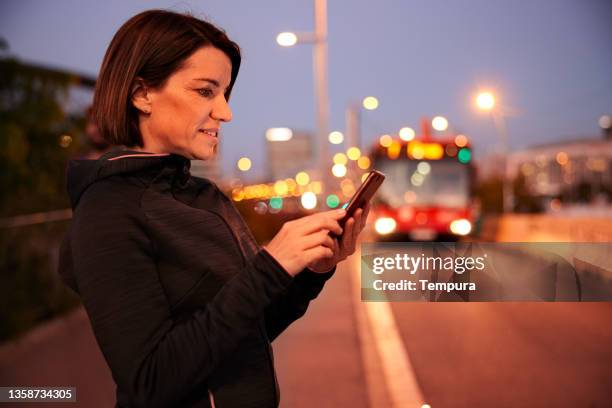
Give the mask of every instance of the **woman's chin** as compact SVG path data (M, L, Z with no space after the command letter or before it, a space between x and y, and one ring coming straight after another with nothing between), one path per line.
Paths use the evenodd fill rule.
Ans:
M216 146L210 146L201 146L191 151L191 155L190 159L195 160L208 160L215 156L216 150Z

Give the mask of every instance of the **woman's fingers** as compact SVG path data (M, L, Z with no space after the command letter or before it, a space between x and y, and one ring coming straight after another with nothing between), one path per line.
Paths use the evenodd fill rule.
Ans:
M370 203L368 202L364 208L363 212L361 216L360 231L361 231L365 228L366 224L370 209Z
M313 233L304 237L302 244L302 249L309 249L321 245L333 249L334 245L334 239L329 236L329 230L323 228L323 230Z
M353 217L349 218L345 225L345 231L342 237L342 243L341 247L342 251L342 256L343 258L348 256L355 252L357 240L360 233L364 227L367 215L368 207L366 207L365 211L359 208L355 213Z
M350 249L352 244L354 227L355 227L355 219L352 217L350 217L345 224L344 232L342 236L341 248L344 256Z
M323 246L316 246L318 247L311 248L303 252L304 264L307 265L318 260L322 258L330 258L334 256L333 250L327 247Z
M342 229L338 222L345 214L345 210L332 210L303 217L296 221L296 231L301 234L306 235L322 229L327 229L338 235L342 234Z

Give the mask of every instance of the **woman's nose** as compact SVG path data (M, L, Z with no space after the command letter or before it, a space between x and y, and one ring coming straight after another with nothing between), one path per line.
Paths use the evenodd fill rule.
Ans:
M216 120L227 122L231 121L232 117L232 112L227 101L224 96L220 96L217 100L211 112L211 117Z

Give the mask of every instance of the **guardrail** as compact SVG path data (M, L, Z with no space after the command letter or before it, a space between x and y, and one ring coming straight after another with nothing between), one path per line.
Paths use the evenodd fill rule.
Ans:
M20 227L46 223L51 222L68 220L72 218L72 209L63 209L52 211L35 213L16 216L0 219L0 228L7 228Z

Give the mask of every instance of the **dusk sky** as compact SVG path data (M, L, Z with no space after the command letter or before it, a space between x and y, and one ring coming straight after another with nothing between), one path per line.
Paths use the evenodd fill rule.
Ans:
M597 137L601 134L596 120L603 114L612 114L612 0L475 0L453 1L421 0L328 0L330 130L345 130L345 109L348 103L373 94L380 100L379 109L362 113L362 138L369 144L383 133L394 133L404 126L418 127L421 116L445 115L453 128L470 136L478 156L497 149L497 138L491 117L474 109L473 98L480 88L495 90L501 104L513 113L507 120L511 150L563 139ZM250 178L264 174L264 131L270 127L287 127L314 132L316 128L313 87L312 48L309 44L283 49L276 44L275 37L281 31L313 31L313 0L169 1L43 1L3 0L0 4L0 34L9 44L11 54L25 61L96 75L106 48L116 30L129 17L145 9L160 8L191 12L221 26L243 49L243 62L231 103L235 119L223 127L222 156L224 170L231 173L237 159L245 154L254 160Z

